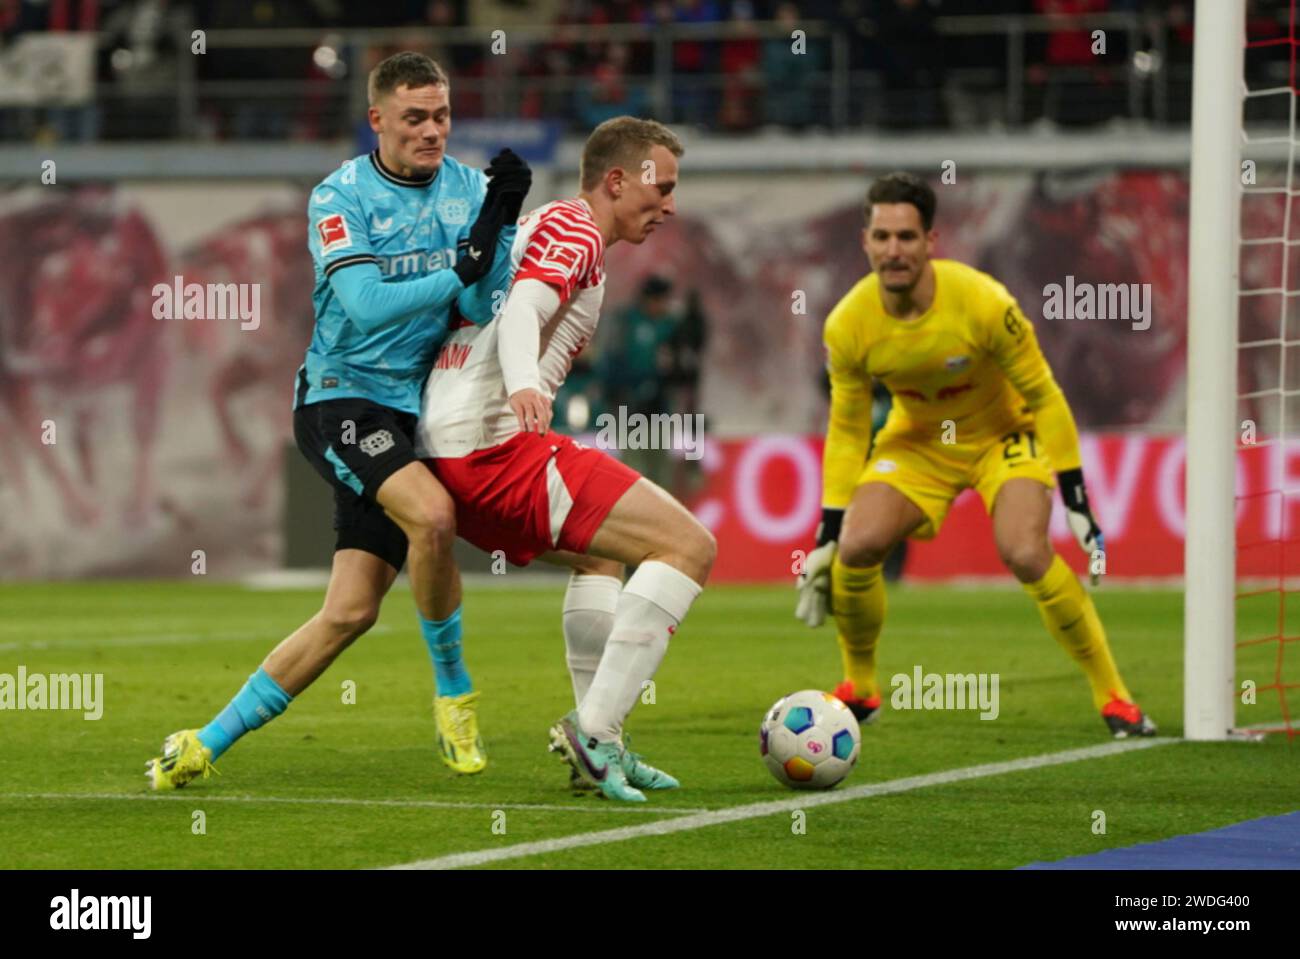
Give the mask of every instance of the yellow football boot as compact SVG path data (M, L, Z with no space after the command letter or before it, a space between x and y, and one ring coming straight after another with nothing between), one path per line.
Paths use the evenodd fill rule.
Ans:
M477 710L478 690L457 696L439 696L435 698L434 707L438 744L443 761L456 772L464 774L474 774L483 770L487 762L483 741L478 731Z
M168 736L162 746L162 756L149 760L146 765L146 776L149 780L151 788L155 790L179 789L200 776L206 779L215 769L211 762L212 752L202 744L197 735L197 728L177 732Z

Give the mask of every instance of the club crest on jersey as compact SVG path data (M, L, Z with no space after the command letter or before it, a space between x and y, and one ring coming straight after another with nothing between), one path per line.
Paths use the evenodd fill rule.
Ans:
M969 367L971 360L968 355L947 357L944 362L947 370L951 372L957 372L965 369Z
M437 218L446 225L463 225L468 223L470 207L467 200L456 198L449 198L439 201L436 208Z
M351 238L345 220L341 214L334 214L317 221L316 226L321 244L321 254L328 254L336 250L351 247Z
M361 450L371 457L379 455L391 449L396 445L390 430L378 430L361 439L358 445Z

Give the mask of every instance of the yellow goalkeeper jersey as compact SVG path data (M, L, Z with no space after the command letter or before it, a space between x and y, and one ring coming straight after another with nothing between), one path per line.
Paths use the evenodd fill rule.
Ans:
M831 388L830 417L824 453L824 506L835 508L847 507L866 461L871 438L871 378L879 378L894 396L894 407L881 433L920 444L942 444L948 420L962 445L985 438L991 443L1030 417L1056 472L1080 467L1078 435L1071 411L1039 347L1033 329L1009 291L991 276L954 260L931 260L935 275L935 298L921 317L902 321L885 313L876 274L865 276L840 300L827 319L823 333Z

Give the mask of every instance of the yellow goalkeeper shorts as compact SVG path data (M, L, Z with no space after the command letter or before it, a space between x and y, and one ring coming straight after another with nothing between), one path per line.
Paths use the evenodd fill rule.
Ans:
M915 431L908 433L882 430L857 483L880 482L893 487L920 508L928 520L911 535L915 539L930 539L937 535L954 499L966 488L974 488L980 495L990 516L998 493L1005 481L1016 478L1028 478L1042 483L1049 488L1055 488L1055 475L1051 462L1033 429L1033 421L1025 421L1000 434L987 434L961 442L943 443L939 435L935 440L919 441Z

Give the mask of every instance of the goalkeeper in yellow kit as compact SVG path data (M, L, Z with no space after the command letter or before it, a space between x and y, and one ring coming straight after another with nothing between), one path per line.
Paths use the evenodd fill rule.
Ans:
M935 194L917 177L899 172L877 179L868 191L863 246L873 269L832 310L823 330L832 395L824 456L823 519L800 580L797 616L811 626L821 625L829 606L835 618L846 679L834 691L864 723L875 719L882 704L876 670L876 649L886 605L881 566L892 547L907 536L924 540L936 535L953 500L964 488L975 488L990 513L999 555L1037 605L1045 626L1087 675L1095 705L1115 738L1154 735L1157 728L1133 701L1118 672L1092 599L1048 540L1052 487L1059 482L1072 531L1092 562L1104 563L1104 541L1089 508L1082 475L1077 430L1067 402L1040 350L1032 327L1007 289L987 274L952 260L932 260ZM894 408L871 447L871 379L881 380L894 396Z

